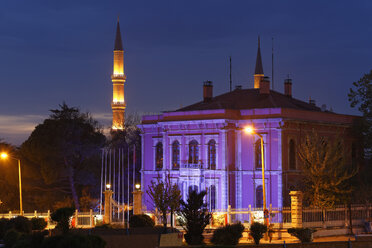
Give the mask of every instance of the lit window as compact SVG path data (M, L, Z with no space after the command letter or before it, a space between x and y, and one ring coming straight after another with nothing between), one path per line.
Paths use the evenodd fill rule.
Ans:
M180 146L178 141L174 141L172 145L172 169L176 170L179 169L180 165Z
M255 169L258 170L262 170L262 162L261 145L261 141L260 139L256 141L255 146Z
M199 158L199 151L198 142L196 140L192 140L189 144L189 161L188 159L189 164L198 164Z
M216 169L216 144L215 140L210 140L208 143L208 169L212 169L212 170Z
M256 208L262 208L263 206L263 189L261 185L257 187L256 190Z
M155 153L156 153L155 156L156 170L161 170L163 167L163 146L161 142L157 143L155 150L156 150Z

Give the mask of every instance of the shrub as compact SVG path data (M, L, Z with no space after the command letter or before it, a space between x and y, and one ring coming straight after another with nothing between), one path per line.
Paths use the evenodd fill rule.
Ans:
M54 212L53 212L51 216L52 220L57 222L56 228L62 231L64 234L68 232L69 230L69 221L70 217L74 214L75 209L66 207L67 208L62 208L58 209Z
M312 242L313 237L312 235L315 231L315 230L308 228L289 228L288 231L288 233L297 238L302 242L300 243Z
M244 230L244 226L239 222L239 223L231 225L227 225L224 227L219 228L214 231L211 242L216 245L236 245L238 244Z
M250 230L250 234L253 238L255 243L256 244L258 245L260 241L263 237L263 234L267 232L267 226L258 222L255 222L251 225Z
M31 233L32 228L31 227L31 223L27 218L22 216L18 216L18 217L11 219L9 223L10 227L10 228L14 229L19 232L24 233Z
M131 228L134 227L153 227L155 224L151 217L145 214L141 214L139 215L134 215L130 218L130 222L129 223Z
M46 228L47 224L47 222L42 218L32 218L31 221L32 230L44 230Z
M3 238L6 232L9 228L10 225L10 221L8 219L2 218L0 220L0 239L4 239Z
M9 229L5 234L3 239L6 248L12 248L16 243L19 239L21 235L21 233L13 229Z
M65 234L67 235L57 236L53 236L45 239L41 247L42 248L66 248L64 247L73 248L104 248L106 244L106 243L103 239L98 236L93 235Z

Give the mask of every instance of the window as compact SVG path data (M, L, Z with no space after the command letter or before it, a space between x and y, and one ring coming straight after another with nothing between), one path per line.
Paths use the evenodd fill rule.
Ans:
M289 169L292 170L296 170L296 152L295 143L293 139L292 138L289 142Z
M351 160L353 168L356 167L357 163L357 151L355 143L352 143L351 148L351 156L352 162Z
M211 185L210 188L210 210L215 210L216 208L216 187L215 185Z
M216 144L215 140L210 140L208 143L208 169L216 170Z
M262 161L261 146L261 141L260 139L255 142L255 169L258 170L262 170L262 163L261 159Z
M161 142L157 143L157 144L155 148L155 158L156 170L161 170L163 167L163 146Z
M175 170L179 169L180 165L180 145L178 141L174 141L172 144L172 169Z
M256 190L256 208L262 208L263 206L263 190L262 185L261 185L257 187Z
M198 186L194 185L192 185L188 187L188 190L189 196L191 192L194 191L198 192Z
M199 151L198 142L196 140L192 140L189 144L189 158L188 160L189 164L198 164L199 156Z

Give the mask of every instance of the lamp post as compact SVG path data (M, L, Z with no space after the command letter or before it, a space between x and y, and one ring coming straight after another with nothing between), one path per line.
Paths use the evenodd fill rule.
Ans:
M20 159L9 156L7 153L1 153L0 157L3 159L7 159L9 157L13 159L18 161L18 165L19 179L19 190L20 206L20 215L23 216L22 198L22 194L21 179L21 166Z
M255 132L255 130L251 127L245 127L244 129L245 133L251 134L255 134L259 136L260 137L261 149L261 156L262 174L262 180L263 198L263 203L264 215L264 219L265 225L268 225L268 220L267 222L268 216L268 212L266 204L266 195L265 176L265 172L264 153L264 147L263 136L259 133Z

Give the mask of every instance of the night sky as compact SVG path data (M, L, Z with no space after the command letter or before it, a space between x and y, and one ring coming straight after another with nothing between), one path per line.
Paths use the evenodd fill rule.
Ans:
M214 96L228 91L229 66L228 57L232 56L233 84L253 88L253 77L257 48L257 35L261 36L262 57L265 74L271 77L271 57L272 37L274 37L275 90L283 93L283 82L288 73L293 80L293 96L302 100L315 99L318 106L325 104L337 113L358 114L357 110L350 109L346 94L353 83L372 69L372 1L276 1L220 0L179 1L130 1L22 0L2 0L0 5L0 137L5 141L19 145L26 139L36 124L41 123L49 114L48 110L55 108L65 100L68 105L80 107L84 111L88 111L107 128L111 121L111 108L112 86L110 77L112 70L112 55L117 17L119 13L125 56L125 71L127 78L125 89L127 112L150 113L176 109L202 100L202 81L209 80L214 81Z

